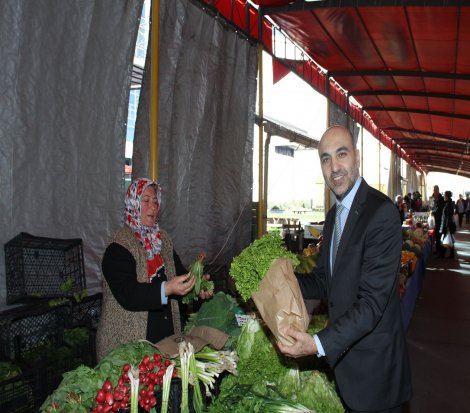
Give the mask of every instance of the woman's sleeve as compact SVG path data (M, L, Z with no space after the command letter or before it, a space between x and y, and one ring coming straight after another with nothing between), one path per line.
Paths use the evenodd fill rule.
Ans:
M177 275L183 275L188 273L188 271L184 266L181 261L180 257L178 255L174 249L173 251L173 256L176 274Z
M161 309L163 305L161 301L161 286L162 280L154 278L153 283L141 283L137 281L136 264L135 260L130 252L122 246L113 242L108 247L105 252L102 263L102 271L114 297L123 308L129 311L145 311Z

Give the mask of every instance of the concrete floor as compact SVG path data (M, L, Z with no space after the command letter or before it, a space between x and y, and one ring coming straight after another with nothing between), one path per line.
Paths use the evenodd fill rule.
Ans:
M414 396L407 406L406 413L461 413L470 412L470 225L465 225L456 232L456 259L441 259L430 256L428 260L421 293L417 301L415 310L407 332L407 336L412 367Z

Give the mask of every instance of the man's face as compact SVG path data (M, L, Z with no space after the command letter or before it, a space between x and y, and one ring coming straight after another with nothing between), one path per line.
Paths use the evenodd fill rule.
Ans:
M320 159L324 179L329 188L333 191L338 199L343 199L353 186L359 175L359 152L353 148L351 136L349 135L348 131L340 127L333 127L324 134L320 142L318 151Z

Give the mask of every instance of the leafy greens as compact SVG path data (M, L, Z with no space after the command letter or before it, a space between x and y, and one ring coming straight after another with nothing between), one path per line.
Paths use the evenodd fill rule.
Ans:
M260 283L274 260L281 257L291 258L294 268L300 263L295 254L287 250L281 237L278 233L268 233L259 239L254 241L237 256L233 260L231 264L230 273L235 282L235 286L242 299L246 301L250 298L253 292L257 291Z

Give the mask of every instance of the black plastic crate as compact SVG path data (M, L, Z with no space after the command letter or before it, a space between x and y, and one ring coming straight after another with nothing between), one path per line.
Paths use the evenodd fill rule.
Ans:
M168 413L180 413L181 411L182 388L181 379L179 378L173 378L171 382L169 395L168 408ZM200 389L202 394L203 406L207 408L212 401L212 397L216 397L219 393L220 389L221 377L219 377L214 384L214 388L212 391L213 396L211 397L206 396L203 383L199 382ZM188 398L189 412L194 413L193 401L194 387L189 383L188 390ZM162 394L160 391L155 393L157 400L157 411L161 411ZM143 411L145 410L141 409L139 410Z
M214 284L214 293L221 291L226 293L229 292L229 265L213 265L211 266L207 266L204 268L204 272L210 274L210 279Z
M92 351L88 345L78 348L73 348L66 345L58 346L54 358L49 355L40 357L33 362L31 366L38 396L36 403L38 407L42 405L48 396L54 392L63 380L63 374L75 369L81 365L86 365L90 367L94 367L92 360Z
M84 263L82 243L82 239L61 239L38 237L22 232L4 245L6 270L7 304L11 304L24 301L31 297L41 297L48 298L72 296L86 288L86 281L84 271ZM69 289L65 287L70 283Z
M96 366L96 348L95 343L96 331L87 329L88 335L80 342L74 340L73 344L67 341L67 330L65 330L64 337L64 341L57 345L52 351L48 350L37 356L34 360L30 361L27 365L32 371L34 386L35 403L38 409L44 402L48 396L54 392L60 384L65 373L75 369L81 365L92 367Z
M32 413L37 411L34 393L34 382L31 370L27 370L22 366L20 366L10 361L7 363L19 371L8 378L0 377L0 412L19 413ZM2 367L5 365L6 361L2 361Z
M99 320L101 315L102 293L98 293L84 298L77 302L73 297L71 300L71 316L68 322L68 327L88 326L93 328L97 328Z
M63 340L63 332L64 324L70 317L70 306L66 303L62 305L51 307L45 301L42 301L31 304L22 306L7 312L0 313L0 348L3 356L13 360L24 361L34 359L44 348L58 346Z

